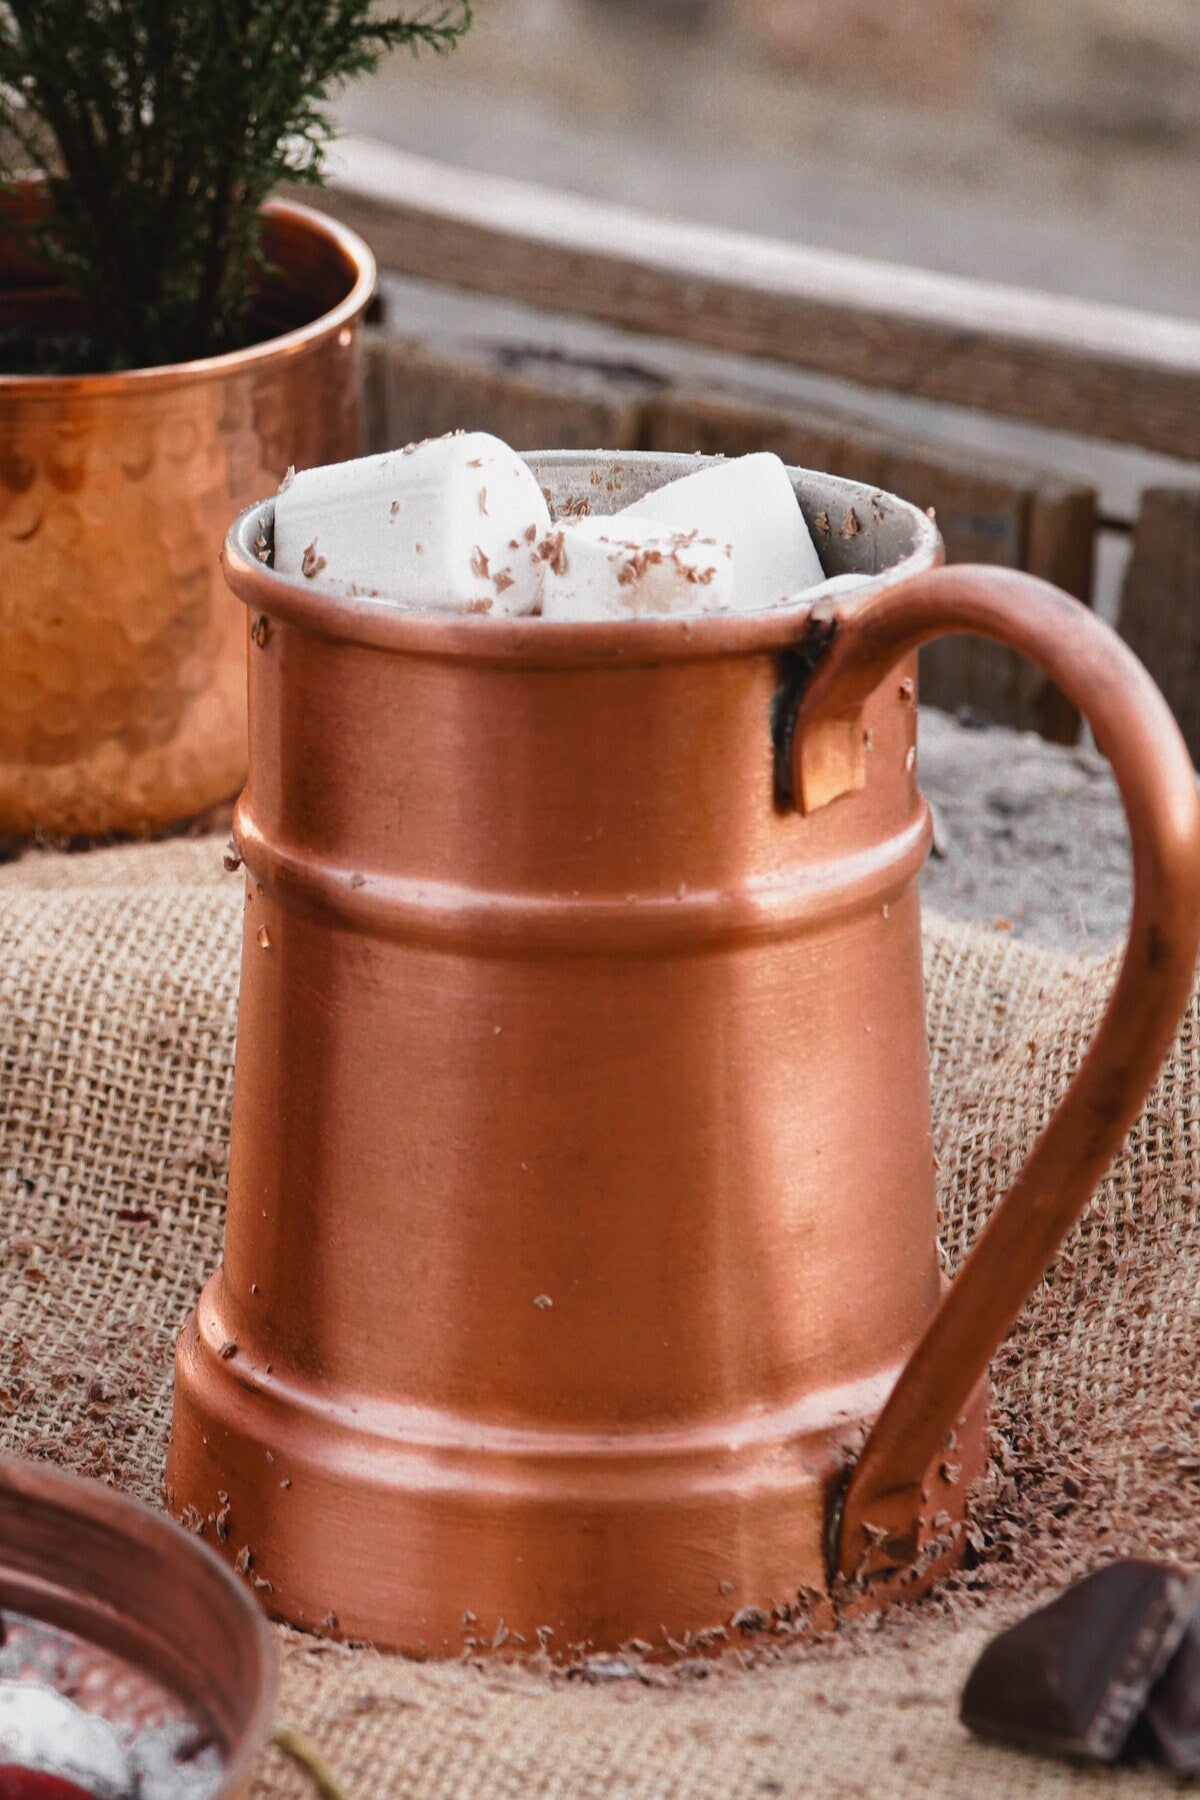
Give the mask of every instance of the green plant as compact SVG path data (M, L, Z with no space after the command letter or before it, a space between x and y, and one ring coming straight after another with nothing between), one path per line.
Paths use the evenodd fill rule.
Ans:
M53 221L36 231L34 248L40 260L83 302L87 323L78 360L92 368L115 369L186 360L245 342L256 277L260 272L259 208L278 181L319 183L331 95L347 79L370 70L394 46L449 51L471 24L471 0L453 0L441 11L405 18L372 0L0 0L0 178L17 162L45 173L53 200Z

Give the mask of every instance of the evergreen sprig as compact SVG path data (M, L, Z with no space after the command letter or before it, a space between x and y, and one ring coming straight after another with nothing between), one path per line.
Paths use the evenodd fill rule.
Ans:
M116 369L191 359L243 343L255 280L261 264L259 210L278 181L319 183L331 95L347 80L372 70L383 53L398 46L447 52L471 24L472 0L453 0L441 10L404 17L372 0L0 0L0 157L6 135L22 162L46 173L54 205L53 223L37 233L37 252L87 308L91 366Z

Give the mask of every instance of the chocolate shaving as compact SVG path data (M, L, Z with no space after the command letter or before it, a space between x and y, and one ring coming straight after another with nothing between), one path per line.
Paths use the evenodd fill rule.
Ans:
M569 566L565 546L565 533L561 530L549 534L538 544L534 559L546 562L553 574L560 576L565 575Z
M652 546L634 548L618 573L618 585L627 586L643 578L650 568L661 565L665 561L664 553L659 549Z
M717 572L715 564L703 568L680 556L678 546L671 552L676 569L686 582L693 585L709 586L714 580Z
M304 576L309 579L314 579L326 565L326 559L322 556L318 556L316 548L316 538L306 546L302 556L301 569Z

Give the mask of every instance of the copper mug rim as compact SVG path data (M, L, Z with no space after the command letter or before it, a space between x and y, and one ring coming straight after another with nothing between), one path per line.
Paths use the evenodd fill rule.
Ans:
M245 508L229 529L221 557L231 590L246 603L287 624L324 638L410 654L530 667L588 666L615 660L625 666L792 649L812 607L811 590L757 611L585 620L555 620L435 611L373 596L347 596L280 573L263 557L262 543L272 543L274 496ZM850 612L868 598L936 565L941 556L941 539L934 519L916 505L876 487L797 466L786 467L826 574L864 573L872 584L839 599L840 610ZM622 454L619 467L634 478L618 498L624 503L669 480L722 463L716 456L633 451ZM556 450L523 453L539 482L552 488L588 478L598 453ZM878 545L879 529L859 539L857 508L863 516L909 537L905 551L880 570L856 567L854 547L859 540ZM831 493L846 507L838 522L827 517ZM825 568L829 545L835 544L837 568Z

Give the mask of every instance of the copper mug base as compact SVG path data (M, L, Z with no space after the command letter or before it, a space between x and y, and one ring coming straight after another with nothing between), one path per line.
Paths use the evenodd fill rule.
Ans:
M859 592L755 615L578 623L437 616L324 596L255 557L270 506L245 514L227 540L226 574L251 611L251 776L234 827L248 878L226 1252L180 1341L167 1499L214 1522L227 1495L224 1545L278 1617L414 1653L708 1648L914 1591L960 1553L967 1492L985 1465L986 1365L1136 1112L1186 1000L1200 931L1200 810L1188 755L1156 689L1108 628L1046 584L990 570L943 570L936 527L915 507L853 483L792 472L827 571L875 575ZM1107 1019L1076 1082L954 1284L943 1292L937 1253L917 878L931 830L915 777L917 646L958 628L984 631L1030 653L1089 714L1130 805L1137 888L1129 950ZM689 458L554 455L531 459L559 508L611 510L695 464Z
M282 1385L258 1367L243 1381L219 1356L227 1318L220 1279L210 1284L180 1343L168 1500L173 1509L202 1502L210 1521L220 1512L219 1490L231 1495L234 1553L246 1545L267 1611L297 1626L418 1656L455 1657L467 1651L544 1652L556 1659L633 1647L647 1655L714 1650L830 1621L827 1537L831 1509L868 1420L878 1413L900 1370L820 1395L807 1407L733 1417L704 1428L613 1435L480 1427L467 1420L339 1399L332 1408L312 1386ZM920 1545L889 1596L914 1597L961 1557L967 1494L986 1466L985 1391L981 1388L956 1426L955 1447L929 1481ZM838 1612L881 1601L880 1588L840 1591Z

